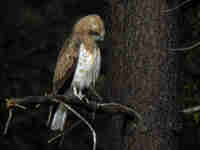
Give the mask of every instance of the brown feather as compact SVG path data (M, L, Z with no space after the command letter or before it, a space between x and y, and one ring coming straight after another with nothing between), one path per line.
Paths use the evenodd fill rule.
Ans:
M54 74L53 83L53 93L56 94L61 87L62 89L62 87L67 79L69 79L72 74L74 71L75 70L78 58L79 49L80 45L80 41L77 36L72 36L71 40L66 40L63 47L62 48L58 56L57 61L57 62Z
M89 31L93 30L101 35L104 35L105 33L103 21L101 19L98 15L91 15L84 17L77 22L74 26L70 40L66 40L60 52L58 57L55 71L53 81L53 94L56 94L63 86L66 80L68 80L73 74L75 70L78 59L79 53L79 48L81 43L83 43L87 51L92 55L93 55L93 50L97 48L97 46L93 38L89 35ZM98 28L93 29L94 24Z
M85 47L85 48L92 56L93 51L97 46L94 40L95 39L91 39L93 38L87 33L82 33L81 35L83 36L80 36L81 43L83 43Z

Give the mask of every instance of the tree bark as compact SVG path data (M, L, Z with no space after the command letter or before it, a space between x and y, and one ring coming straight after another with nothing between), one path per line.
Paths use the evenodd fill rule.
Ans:
M171 24L177 19L161 13L161 11L167 9L167 5L166 0L110 0L111 14L109 9L104 11L106 1L100 1L90 6L91 0L85 1L72 0L66 9L60 9L63 14L62 26L43 24L46 21L50 22L59 17L47 17L43 18L41 13L45 10L50 14L54 13L54 9L50 12L53 5L49 8L47 4L40 9L36 8L34 10L25 5L21 11L21 7L9 15L0 15L3 20L6 31L1 34L3 40L0 41L0 45L4 45L0 54L3 59L1 67L2 73L0 78L2 82L1 87L1 97L33 95L42 95L47 84L47 80L50 85L50 76L52 75L57 55L55 53L58 46L55 41L61 40L65 32L69 32L69 27L77 16L82 16L91 13L97 13L101 15L105 18L105 24L108 31L106 37L105 50L102 68L106 66L105 75L104 97L111 97L118 102L131 105L142 115L149 132L142 134L139 129L133 133L125 134L124 126L124 118L116 116L110 119L111 116L103 116L94 121L94 127L97 132L97 150L142 150L177 149L177 142L173 130L177 128L178 122L178 110L175 104L177 75L177 56L173 53L167 52L167 47L174 48L179 47L173 43L179 43L177 36L179 34L176 21L172 26ZM20 125L11 128L9 138L2 136L0 145L5 146L5 149L58 149L58 144L47 144L49 136L45 123L47 118L48 112L41 109L37 111L39 117L33 124L28 114L24 114L23 118L31 121L24 122L28 129ZM91 148L90 133L86 130L85 126L81 126L65 139L63 149L84 149ZM24 43L28 44L28 49L32 51L32 46L43 52L42 43L46 43L44 50L49 54L39 57L28 56L21 62L29 62L34 68L27 67L20 63L17 68L15 60L13 65L7 61L16 57L9 57L13 52L22 56L26 50ZM31 31L37 27L49 29L41 32L38 29L34 37ZM15 24L22 24L23 30L19 32ZM25 10L33 11L31 17L27 17ZM31 18L40 18L33 23L30 23ZM23 25L19 18L23 18L27 21ZM62 16L60 13L55 10L55 16ZM36 41L34 45L29 45L29 41ZM49 34L53 27L56 33ZM63 5L59 5L58 8L65 5L63 0ZM19 16L22 11L22 17L14 17ZM20 40L21 36L26 41ZM41 68L41 62L45 62ZM40 12L35 14L36 9ZM38 41L39 36L43 38ZM6 28L7 24L11 26ZM42 68L46 68L45 72ZM177 5L174 2L173 6ZM1 14L6 14L7 12Z
M177 149L177 141L173 132L179 125L178 120L178 110L175 102L176 94L177 72L177 56L168 52L167 47L171 46L171 44L168 45L169 39L172 35L172 30L169 25L170 19L167 15L162 14L162 10L167 10L167 2L158 0L128 0L124 1L116 0L111 2L112 10L112 50L110 56L112 61L109 66L108 83L112 86L108 88L110 96L119 98L121 103L129 104L135 107L137 111L141 113L144 119L145 124L149 131L148 134L142 134L136 130L135 134L127 135L129 136L119 138L111 149L118 149L141 150L146 149L150 150L169 149L167 150ZM121 131L122 127L122 119L120 118L114 120L117 125L118 131L115 132L115 136L122 135ZM122 143L123 138L125 138L126 143ZM177 38L173 38L176 43Z

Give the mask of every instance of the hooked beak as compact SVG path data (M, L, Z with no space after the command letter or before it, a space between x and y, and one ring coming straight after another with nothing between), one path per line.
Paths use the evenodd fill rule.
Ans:
M104 41L104 36L99 36L99 41Z
M93 36L95 40L95 41L99 41L99 42L104 40L104 36L98 35L99 36L95 36L97 35Z
M105 33L104 31L99 37L99 41L104 41Z

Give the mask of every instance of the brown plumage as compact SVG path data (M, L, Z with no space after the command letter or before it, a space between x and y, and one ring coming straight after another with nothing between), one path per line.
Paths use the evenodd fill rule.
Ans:
M70 77L74 71L74 69L75 69L78 57L78 49L80 46L80 42L78 39L74 39L76 38L77 38L76 35L73 40L72 38L70 41L68 40L65 41L64 45L59 54L57 60L57 62L54 74L53 81L53 94L57 94L57 93L59 90L64 84L67 79L70 78Z
M102 19L97 15L90 15L85 17L84 17L77 22L74 26L70 41L67 39L64 44L64 45L61 50L57 59L56 69L55 69L53 81L53 93L56 94L60 88L62 88L63 85L66 80L70 78L75 69L78 57L80 44L84 42L85 48L90 54L95 49L96 45L93 38L92 38L90 34L91 32L95 32L101 36L104 36L105 32L104 25ZM96 28L93 27L96 26Z
M99 75L100 65L101 59L100 50L96 42L103 39L105 32L104 25L102 19L97 15L90 15L80 19L74 26L70 40L66 40L63 47L60 52L58 57L55 71L53 81L53 94L57 94L59 90L63 87L67 80L71 79L73 77L70 85L75 95L81 99L83 98L82 92L83 88L88 88L92 84L94 84ZM63 106L64 105L59 105L58 109L55 114L51 126L51 130L63 130L66 117L67 113Z

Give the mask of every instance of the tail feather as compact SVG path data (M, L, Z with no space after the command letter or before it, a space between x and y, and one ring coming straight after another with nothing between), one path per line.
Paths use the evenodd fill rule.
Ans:
M58 130L63 131L64 129L65 122L67 117L67 111L64 107L63 104L59 104L59 105L54 115L51 125L51 129L54 130Z

